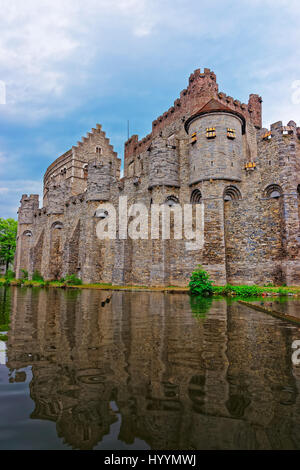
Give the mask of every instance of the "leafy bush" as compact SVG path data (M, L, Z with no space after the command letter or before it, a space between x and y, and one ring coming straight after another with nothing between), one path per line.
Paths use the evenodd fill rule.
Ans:
M5 277L6 280L10 280L15 279L15 273L11 270L7 270L7 272L6 272L4 277Z
M22 279L27 280L28 280L28 271L24 269L21 269L22 275Z
M213 293L212 281L211 281L208 273L204 270L203 270L201 265L198 265L198 267L191 275L190 281L189 284L190 291L192 295L202 296L206 296L214 294Z
M282 287L281 287L277 289L277 291L280 295L285 296L289 295L288 294L288 292Z
M82 284L82 280L76 277L75 274L70 274L72 275L67 275L65 279L66 284L73 285L80 285Z
M34 281L44 281L44 279L42 275L41 275L39 271L35 270L33 274L32 279Z

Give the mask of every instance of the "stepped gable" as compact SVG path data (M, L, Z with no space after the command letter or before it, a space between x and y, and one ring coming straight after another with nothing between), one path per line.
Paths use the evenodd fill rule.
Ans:
M197 117L207 114L217 112L224 112L236 115L242 120L243 124L243 133L244 131L245 123L245 119L243 115L235 111L234 111L222 103L213 98L210 100L202 107L197 111L186 121L184 126L187 133L188 133L189 124Z
M110 139L106 136L106 132L102 130L102 125L97 123L96 128L92 128L91 132L87 132L86 136L82 136L81 141L78 141L76 145L71 148L76 151L92 138L94 135L99 134L103 137L104 141L107 146L108 150L112 152L115 157L117 157L117 151L116 153L113 146L110 142Z

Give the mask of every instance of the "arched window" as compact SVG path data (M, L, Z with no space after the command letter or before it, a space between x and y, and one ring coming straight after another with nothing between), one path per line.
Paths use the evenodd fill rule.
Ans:
M179 204L179 201L177 197L172 195L173 196L168 196L165 201L165 204L169 206L170 207L175 206L173 205Z
M63 228L63 224L61 222L57 221L58 222L54 222L51 227L51 229L54 229L52 230L56 229L61 230Z
M98 155L102 155L102 147L98 146L95 148L95 150Z
M193 204L197 204L201 203L202 197L201 191L198 189L194 189L191 194L190 202Z
M25 230L22 235L28 237L32 237L33 234L32 233L30 230Z
M264 191L264 197L269 198L278 198L283 194L282 190L280 186L276 184L272 184L268 186L267 186Z
M107 217L108 215L108 211L103 209L97 209L94 214L94 217L103 219Z
M235 186L231 185L227 187L226 187L224 191L224 200L225 202L230 201L238 200L242 199L242 196L240 190Z

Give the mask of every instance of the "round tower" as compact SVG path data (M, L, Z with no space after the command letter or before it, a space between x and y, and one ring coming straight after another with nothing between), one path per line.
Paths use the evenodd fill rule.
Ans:
M231 110L216 100L212 99L202 108L187 120L185 124L185 128L190 138L190 184L194 184L199 182L213 179L214 180L241 181L243 162L245 159L243 153L243 135L245 131L245 121L243 116Z
M151 152L149 158L149 188L156 186L171 186L178 187L180 186L179 179L179 169L178 154L176 150L176 146L175 139L168 139L160 137L156 137L151 144Z

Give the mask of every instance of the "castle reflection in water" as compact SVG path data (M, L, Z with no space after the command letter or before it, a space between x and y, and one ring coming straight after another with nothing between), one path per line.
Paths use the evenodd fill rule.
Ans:
M13 288L12 293L12 313L8 344L8 367L14 371L15 380L25 380L24 367L33 366L30 394L36 406L30 418L55 421L58 436L67 444L76 449L93 449L110 431L111 425L118 419L112 402L121 416L121 424L118 440L130 444L138 437L154 449L300 449L300 366L293 366L291 360L293 339L300 339L300 330L234 302L214 300L204 314L205 306L191 306L189 295L142 292L112 292L92 290L27 289ZM192 314L198 309L201 315Z

